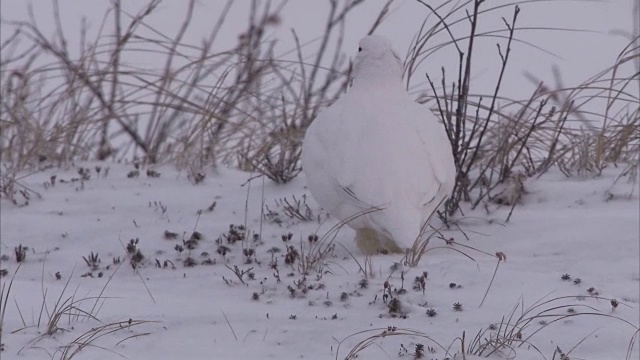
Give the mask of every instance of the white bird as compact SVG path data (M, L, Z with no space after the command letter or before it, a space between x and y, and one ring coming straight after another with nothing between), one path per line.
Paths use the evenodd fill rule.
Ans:
M452 149L443 126L429 109L416 103L405 90L402 80L403 67L389 40L381 36L371 35L362 39L353 66L352 86L347 93L317 116L306 132L302 152L302 166L308 180L309 190L316 201L337 220L345 222L356 231L355 243L365 254L404 252L414 244L431 215L453 190L456 175Z

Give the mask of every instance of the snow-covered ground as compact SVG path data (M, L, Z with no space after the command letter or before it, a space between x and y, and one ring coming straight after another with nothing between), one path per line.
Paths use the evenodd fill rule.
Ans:
M344 359L356 345L371 345L359 353L359 359L414 359L418 344L424 345L424 359L461 359L460 348L473 352L489 341L508 336L512 340L489 358L560 359L559 348L571 359L637 359L640 355L640 234L639 181L629 183L626 177L616 180L622 169L609 169L600 177L587 176L568 178L554 170L539 179L527 179L527 193L505 224L511 208L488 204L456 220L461 228L443 231L444 238L456 240L453 246L435 237L418 268L402 267L400 256L376 256L367 260L357 251L350 228L341 229L329 249L334 223L308 195L303 175L284 186L248 174L218 167L195 185L197 175L165 167L155 169L161 176L148 176L146 167L135 177L133 164L83 163L67 169L53 168L20 176L18 189L31 198L16 194L16 203L0 199L0 262L2 346L1 359L296 359ZM557 65L566 86L575 86L610 65L629 40L619 32L631 32L633 0L616 1L522 1L521 27L560 27L594 32L522 30L517 37L556 54L557 58L521 43L515 44L504 93L514 98L527 98L537 85L521 75L527 72L553 83L552 65ZM324 28L327 4L295 1L287 5L282 24L272 36L283 44L277 49L283 54L292 48L291 28L306 42L317 38ZM427 11L417 1L396 1L389 17L378 32L391 38L403 55ZM88 17L90 39L98 33L108 2L60 1L63 28L73 52L80 41L80 18ZM345 49L355 49L384 1L368 1L366 6L354 13L346 28ZM477 93L494 89L497 54L493 40L479 54L474 80ZM187 39L196 45L209 31L223 2L199 2ZM164 2L149 23L172 37L181 24L185 11L183 2ZM246 25L248 3L238 3L231 12L218 45L222 50L233 46ZM1 41L13 33L7 22L28 19L24 0L1 0ZM45 35L55 34L51 6L34 2L34 14ZM441 66L456 66L454 52L443 52L424 65L424 71L439 74ZM319 266L305 273L303 263L319 251L328 251ZM137 55L131 62L154 68L165 59ZM489 18L487 27L503 26L499 16L511 17L511 7ZM287 202L295 207L300 200L300 215L287 215ZM124 1L126 10L135 13L143 5ZM427 271L424 290L413 282ZM498 262L495 252L504 252L507 260ZM300 253L291 266L292 248ZM318 242L309 243L311 233L319 236ZM26 258L17 263L16 250ZM108 21L103 33L113 33ZM244 233L245 241L232 242Z
M468 239L458 229L445 232L445 238L455 238L454 246L433 238L431 250L416 269L395 265L400 256L373 256L367 283L359 267L367 265L352 241L353 233L346 227L337 234L334 251L324 259L323 269L304 274L301 266L309 247L308 235L317 233L321 240L334 224L307 194L302 175L287 185L277 185L259 178L246 183L252 175L220 168L195 185L194 176L168 168L156 169L160 177L149 177L142 168L138 177L129 177L133 165L85 163L66 170L50 169L22 177L19 182L32 191L27 205L19 194L17 205L1 200L1 243L3 278L3 360L62 358L63 347L81 336L86 345L75 359L323 359L344 358L357 343L392 326L391 336L413 328L424 337L394 336L381 337L358 355L362 359L413 358L417 344L425 345L425 359L453 358L461 349L460 337L465 334L464 349L474 349L473 340L482 328L481 343L510 325L525 326L520 333L526 342L520 347L514 330L513 343L490 358L552 359L557 346L572 359L638 359L640 271L638 182L631 186L625 177L613 184L621 169L610 169L601 177L567 178L556 171L526 183L527 193L507 224L503 222L511 209L490 204L486 209L470 211L459 222ZM286 216L284 199L295 206L294 198L301 202L301 214L314 220L304 221ZM65 306L54 333L46 335L49 318ZM479 307L496 268L498 251L505 253L483 305ZM230 225L243 226L248 240L229 243L244 231L230 232ZM287 245L304 254L287 265ZM414 279L427 272L424 290L414 288ZM14 248L24 246L26 257L19 267ZM92 252L100 258L94 269L87 264ZM243 247L255 251L249 262L243 254ZM389 305L399 299L399 311L390 313ZM145 258L136 262L135 251L139 250ZM246 272L240 281L233 269ZM196 230L202 238L189 241ZM83 166L85 181L77 171ZM636 344L628 355L634 336ZM610 299L619 301L614 309Z

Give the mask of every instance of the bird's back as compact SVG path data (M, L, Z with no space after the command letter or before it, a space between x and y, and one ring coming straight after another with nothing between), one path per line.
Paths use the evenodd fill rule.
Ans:
M430 215L452 189L455 175L453 156L443 128L428 109L415 103L403 87L401 62L387 39L374 35L363 38L353 66L353 84L348 93L319 115L308 129L303 147L303 168L307 176L309 187L315 199L338 220L345 220L367 211L374 211L349 222L352 228L370 230L403 247L409 247Z
M451 150L442 128L429 110L417 104L404 92L394 96L382 91L352 91L344 96L316 119L308 131L303 152L303 162L312 192L319 192L318 202L330 212L341 220L372 207L389 209L372 213L351 225L376 225L389 228L395 226L419 229L418 223L425 220L435 207L427 206L432 200L437 202L451 190L449 186L442 186L450 182L455 175L449 166L439 166L440 163L453 164Z

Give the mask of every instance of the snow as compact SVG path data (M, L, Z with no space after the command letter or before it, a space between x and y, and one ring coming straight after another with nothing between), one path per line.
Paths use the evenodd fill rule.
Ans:
M567 305L549 313L571 315L569 306L577 313L603 314L574 316L549 325L529 339L549 360L557 346L572 357L592 359L624 359L638 325L640 292L638 182L630 185L625 177L613 182L621 170L612 168L599 178L568 178L556 171L524 183L528 192L507 223L508 208L490 204L486 209L470 211L459 221L469 239L456 229L445 233L460 244L452 246L474 258L475 262L451 249L442 240L432 239L433 248L416 268L402 267L390 270L398 255L371 257L373 273L366 289L360 286L365 259L354 246L352 229L344 228L337 234L337 245L321 276L313 271L308 274L306 295L295 285L304 277L283 261L286 250L281 235L292 233L291 245L308 249L307 236L315 232L322 237L333 224L308 195L303 175L286 185L277 185L259 178L246 183L252 175L222 168L209 172L201 183L195 185L187 173L159 167L160 177L126 177L133 169L132 165L87 163L65 170L49 169L22 177L19 182L43 196L30 198L28 205L1 200L2 263L9 274L1 279L5 287L16 272L5 312L2 359L59 359L58 349L94 327L131 319L146 321L141 325L126 327L99 339L76 355L80 359L157 359L344 358L356 343L391 326L420 331L448 349L450 358L460 350L460 342L453 340L465 333L467 349L477 332L499 322L520 302L525 310L537 302L571 295L540 306L540 310ZM396 336L381 339L360 354L360 358L398 358L406 347L409 359L417 342L437 350L426 358L445 359L445 350L423 338ZM57 333L43 336L47 315L58 299L88 299L75 305L89 312L98 298L94 319L62 316ZM230 224L245 225L251 240L254 233L261 233L261 242L248 241L258 263L244 264L241 242L226 244L230 250L225 259L217 253L217 238L228 233ZM291 220L275 202L285 197L291 204L293 197L308 204L314 221ZM405 271L404 294L399 295L403 315L392 317L383 301L385 280L396 290L401 287L401 270ZM178 253L174 248L196 230L204 236L190 255L199 265L184 267L189 250ZM131 268L125 245L134 238L145 258L136 272ZM463 247L468 246L490 253L505 252L483 306L479 307L495 269L497 258ZM531 347L514 345L518 360L544 358ZM255 280L244 277L244 285L226 265L244 270L254 268ZM20 244L30 247L19 270L12 250ZM277 254L280 284L269 266L273 246L283 250ZM425 293L412 289L414 278L428 271ZM92 271L83 259L92 252L100 254L99 269ZM263 204L278 214L282 224L261 217ZM90 169L90 179L73 181L80 166ZM539 318L521 332L525 339L540 327ZM176 269L155 267L155 259L174 262ZM45 295L47 308L40 327L36 327ZM166 230L177 233L177 239L165 239ZM621 303L614 310L609 302L612 297ZM123 259L119 266L111 263L114 256ZM426 309L434 309L438 315L429 318ZM55 186L43 185L56 175ZM201 264L207 258L216 260L214 265ZM454 311L453 303L461 303L462 311ZM630 358L637 358L639 351L636 345ZM599 298L586 292L593 286ZM570 281L561 280L563 273L572 276ZM213 212L206 209L215 201ZM293 297L287 287L296 289Z

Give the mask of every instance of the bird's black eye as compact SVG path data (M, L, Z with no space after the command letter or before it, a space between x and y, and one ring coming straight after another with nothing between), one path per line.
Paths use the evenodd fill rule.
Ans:
M360 48L359 46L358 52L361 52L362 50L361 46Z

